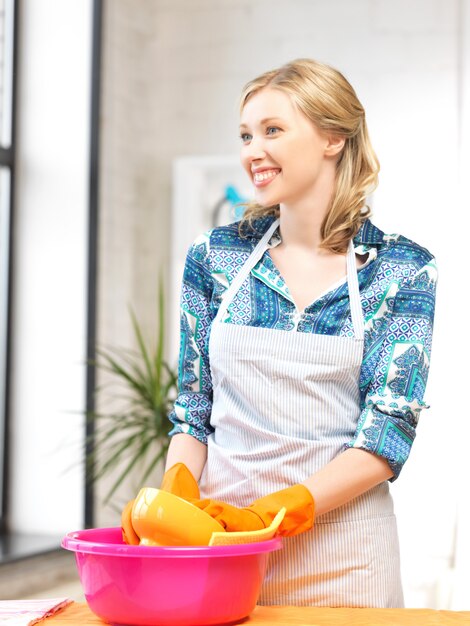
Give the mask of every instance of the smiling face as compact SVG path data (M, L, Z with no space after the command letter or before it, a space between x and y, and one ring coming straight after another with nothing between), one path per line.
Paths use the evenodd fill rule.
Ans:
M286 93L278 89L266 87L250 96L241 113L240 135L242 140L241 163L255 186L255 199L261 206L272 206L279 204L294 206L299 203L312 202L316 194L325 192L325 185L330 187L333 192L336 159L344 144L343 140L329 136L318 129L300 110Z

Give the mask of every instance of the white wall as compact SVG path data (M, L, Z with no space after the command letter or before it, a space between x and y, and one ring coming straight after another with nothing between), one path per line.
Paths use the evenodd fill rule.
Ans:
M242 85L257 74L301 55L325 61L341 69L354 85L367 110L372 139L382 164L381 182L374 199L375 223L386 231L401 232L428 247L437 257L440 273L434 349L427 398L432 408L423 414L411 458L393 488L401 530L403 567L408 605L470 608L469 600L450 591L446 584L454 578L454 590L465 583L463 562L468 562L468 528L460 522L456 555L456 511L467 473L463 464L467 416L462 393L469 340L463 331L466 314L456 297L461 291L464 262L465 234L469 231L468 190L458 187L459 168L466 174L461 155L464 119L462 95L468 91L468 63L463 63L470 36L467 19L468 0L189 0L141 0L138 6L130 0L110 0L107 4L107 58L114 75L104 126L109 138L105 177L105 205L108 233L117 234L106 250L105 262L115 272L103 275L101 326L107 342L119 345L129 297L134 305L148 311L149 328L153 322L154 300L149 298L149 281L170 257L169 217L172 203L171 166L175 158L183 156L236 155L239 150L237 101ZM122 255L135 265L125 264L126 289L122 290ZM125 141L132 126L134 141ZM465 136L468 156L468 128ZM188 207L187 220L193 219Z
M10 522L11 530L22 532L63 533L83 526L83 471L79 464L84 433L83 414L85 393L86 303L89 128L92 0L24 0L21 4L17 170L16 191L13 327L13 348L14 358L12 370Z
M457 408L459 397L454 402L454 410L449 416L454 431L459 442L456 454L459 460L455 465L456 471L454 475L455 487L457 494L457 521L455 537L454 569L450 571L449 583L451 590L451 608L469 608L470 552L470 500L468 496L468 441L470 441L470 427L467 408ZM454 225L456 231L462 227L468 230L468 208L470 204L470 186L469 182L470 162L470 0L464 0L461 7L460 20L460 64L461 86L459 93L459 158L459 194L458 203L450 220ZM447 387L457 390L465 390L468 383L467 378L466 355L468 354L469 340L466 336L460 346L454 333L447 333L449 362L460 366L452 368L455 376L448 376ZM453 266L454 274L449 277L449 285L455 294L462 289L462 273L457 270L457 261L461 267L465 267L467 262L467 246L457 244L452 254L455 259ZM462 308L462 321L467 317ZM450 315L446 318L450 321Z

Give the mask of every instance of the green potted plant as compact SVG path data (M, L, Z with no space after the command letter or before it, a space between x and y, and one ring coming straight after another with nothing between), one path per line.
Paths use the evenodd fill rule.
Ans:
M98 409L87 413L87 418L94 421L94 432L88 441L86 458L88 479L93 482L111 473L113 481L105 496L104 503L108 502L129 474L133 471L139 484L144 484L151 473L165 458L169 443L168 433L172 426L168 416L177 394L177 373L164 359L164 304L163 291L160 286L158 297L158 308L157 329L155 345L151 348L144 338L141 327L132 308L130 313L136 349L114 348L97 348L97 359L91 364L107 378L105 384L98 386L95 392Z

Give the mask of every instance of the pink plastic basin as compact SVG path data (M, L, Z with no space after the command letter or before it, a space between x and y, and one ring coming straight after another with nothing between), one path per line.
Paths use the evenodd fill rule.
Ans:
M68 533L62 542L62 547L75 553L78 570L87 603L92 611L101 618L113 624L123 624L135 626L193 626L225 624L243 619L252 612L258 599L270 552L282 548L280 537L257 543L227 546L163 547L130 546L123 543L120 528L98 528Z

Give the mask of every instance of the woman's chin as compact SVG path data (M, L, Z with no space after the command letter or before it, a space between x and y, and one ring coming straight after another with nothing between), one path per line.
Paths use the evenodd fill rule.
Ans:
M256 202L262 207L266 208L279 205L281 201L278 194L270 194L266 192L263 193L262 190L257 190L254 197Z

